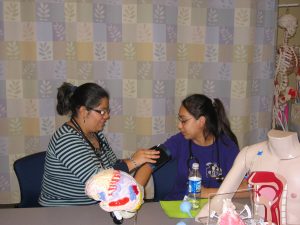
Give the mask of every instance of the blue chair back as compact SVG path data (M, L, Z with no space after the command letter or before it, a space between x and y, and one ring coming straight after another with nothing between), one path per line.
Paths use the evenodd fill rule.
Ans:
M154 183L154 197L153 201L157 201L164 200L164 198L172 189L174 185L177 173L177 160L170 160L160 168L157 170L152 174Z
M40 152L29 155L19 159L15 161L13 165L19 184L20 190L21 200L17 207L23 208L32 207L42 207L38 203L39 196L41 191L41 186L44 170L46 151Z

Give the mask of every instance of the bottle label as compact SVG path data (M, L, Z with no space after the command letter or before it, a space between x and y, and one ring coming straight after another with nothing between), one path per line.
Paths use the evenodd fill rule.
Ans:
M190 177L188 183L188 189L189 193L193 193L197 194L200 193L201 187L201 178L197 177Z

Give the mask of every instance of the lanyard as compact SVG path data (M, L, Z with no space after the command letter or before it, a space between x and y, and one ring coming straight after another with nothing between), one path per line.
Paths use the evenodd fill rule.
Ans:
M191 161L193 160L200 165L200 163L198 159L193 155L192 150L192 142L193 141L189 140L189 156L187 160L187 167L189 171Z
M80 126L74 118L72 116L71 121L71 122L74 126L79 132L82 136L87 142L93 150L97 150L92 143L91 143L82 130ZM99 148L100 147L100 143L101 143L99 139L98 135L95 134L95 138L96 137L99 144Z
M72 116L71 121L71 122L74 126L84 139L94 151L94 152L99 159L100 164L103 169L104 167L104 166L100 158L100 156L98 156L97 152L98 148L97 150L92 143L91 143L82 130L80 126L74 118ZM99 144L99 147L101 147L101 143L100 139L97 134L95 135Z

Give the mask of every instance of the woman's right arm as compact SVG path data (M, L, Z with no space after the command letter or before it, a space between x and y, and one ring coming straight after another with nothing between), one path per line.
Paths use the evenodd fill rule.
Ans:
M160 152L156 150L148 149L139 149L132 155L130 159L124 159L124 160L128 167L129 171L131 171L138 168L146 163L155 163L156 161L160 156L159 155Z

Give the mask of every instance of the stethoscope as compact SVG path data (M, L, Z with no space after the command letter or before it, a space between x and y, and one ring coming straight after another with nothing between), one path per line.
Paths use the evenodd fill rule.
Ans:
M189 140L189 156L187 160L187 167L189 170L191 161L194 161L200 165L200 163L198 159L193 155L192 150L192 142L193 141ZM216 179L217 182L222 183L222 181L223 181L225 177L221 174L220 175L213 177L212 176L210 177ZM219 151L219 147L216 139L217 153L217 158L218 162L217 164L218 168L220 168L220 164Z

